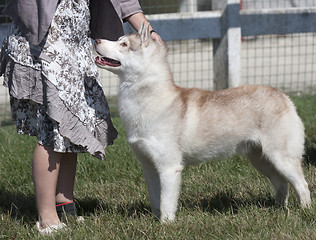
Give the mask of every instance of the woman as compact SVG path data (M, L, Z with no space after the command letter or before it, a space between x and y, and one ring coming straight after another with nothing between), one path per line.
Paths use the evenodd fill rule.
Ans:
M98 158L103 159L105 147L113 142L117 135L116 131L111 122L109 110L99 79L97 68L94 62L91 42L89 38L90 30L92 38L101 38L116 39L123 34L122 21L127 21L137 30L143 21L147 21L137 0L90 0L91 4L89 9L89 0L10 0L3 12L12 18L13 23L2 46L0 75L4 74L4 85L9 88L12 117L16 122L18 133L36 136L38 143L34 151L32 172L33 176L38 214L38 221L35 225L41 234L49 234L65 227L58 216L64 211L74 215L74 187L77 159L77 153L87 152ZM152 39L161 41L160 36L152 30ZM90 11L92 20L90 25Z

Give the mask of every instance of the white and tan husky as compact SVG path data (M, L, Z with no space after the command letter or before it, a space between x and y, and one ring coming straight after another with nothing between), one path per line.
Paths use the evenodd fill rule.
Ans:
M147 25L142 25L138 33L124 36L117 41L96 40L95 49L99 56L95 59L98 66L109 70L118 75L120 79L120 86L118 103L120 116L126 129L128 141L137 157L141 163L150 197L152 211L163 221L169 221L174 219L176 213L181 181L181 173L185 165L196 164L212 159L225 157L235 153L245 155L257 170L269 178L276 192L276 204L286 206L288 198L288 183L292 184L299 197L302 207L311 206L310 193L302 171L301 162L304 149L304 127L291 100L283 93L271 87L255 86L245 86L219 91L209 91L193 88L182 88L175 85L167 60L167 50L164 44L152 40Z

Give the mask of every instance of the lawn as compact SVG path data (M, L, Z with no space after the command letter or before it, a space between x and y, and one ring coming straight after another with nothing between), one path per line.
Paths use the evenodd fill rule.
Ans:
M299 208L297 195L290 188L289 211L274 207L274 195L268 180L253 169L246 159L236 156L217 162L212 162L193 167L188 167L184 170L182 188L176 221L172 223L162 224L151 214L149 201L140 165L137 161L126 141L125 133L116 110L112 109L114 123L119 132L119 136L114 145L106 149L107 157L106 161L100 161L87 154L81 154L79 158L75 192L78 211L85 219L84 223L78 223L72 218L67 219L68 230L46 238L51 239L184 239L309 239L316 239L316 209L315 205L316 193L316 96L302 96L293 98L306 129L306 153L303 164L305 175L310 187L313 205L311 210L303 210ZM14 126L1 126L0 131L0 239L43 239L34 228L37 215L31 173L31 159L36 142L34 138L26 136L18 136Z

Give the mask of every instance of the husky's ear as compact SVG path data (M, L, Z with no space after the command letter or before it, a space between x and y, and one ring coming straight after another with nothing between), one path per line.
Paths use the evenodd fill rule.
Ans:
M146 47L148 46L149 42L151 39L149 28L149 23L147 22L143 22L141 26L140 27L138 32L141 38L142 44Z

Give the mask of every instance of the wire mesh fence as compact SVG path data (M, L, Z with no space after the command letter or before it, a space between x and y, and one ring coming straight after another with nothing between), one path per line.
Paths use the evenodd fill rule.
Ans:
M9 23L10 21L10 19L6 16L1 14L3 10L3 9L9 0L0 0L0 23Z
M252 84L258 84L271 85L284 91L290 94L316 94L316 82L315 78L316 74L316 62L315 33L305 33L303 34L275 35L261 36L254 38L245 38L242 45L242 78L245 83Z
M316 94L316 82L315 78L316 70L316 62L315 33L302 33L300 34L272 35L249 37L244 37L242 44L242 78L245 83L250 84L258 84L271 85L284 91L290 94ZM316 0L241 0L241 9L262 9L299 8L303 8L316 7Z
M270 35L243 37L241 47L241 75L242 83L249 84L258 84L271 85L284 91L291 94L316 94L316 80L314 79L316 75L316 62L315 33L300 33L302 34ZM168 60L176 83L181 86L186 87L196 87L213 90L213 52L212 39L190 39L192 40L170 41L166 42L169 52ZM140 0L144 13L148 15L153 14L170 13L192 11L208 11L214 9L221 9L223 1L218 0ZM285 8L292 8L296 7L305 8L316 7L316 0L241 0L240 5L241 9ZM118 78L114 75L106 71L100 71L102 85L106 95L109 97L117 95L119 82ZM0 123L8 116L10 112L8 96L6 89L0 85ZM11 20L0 14L0 23L7 23ZM6 3L8 0L0 0L0 11Z

